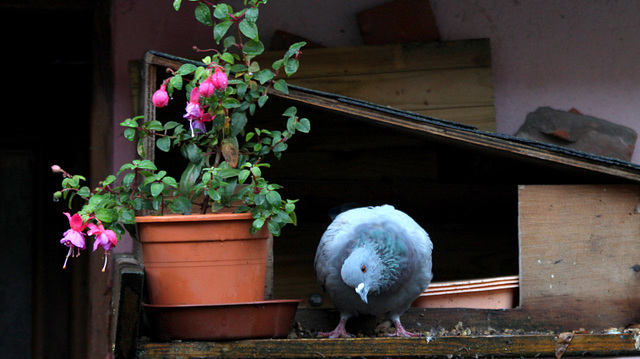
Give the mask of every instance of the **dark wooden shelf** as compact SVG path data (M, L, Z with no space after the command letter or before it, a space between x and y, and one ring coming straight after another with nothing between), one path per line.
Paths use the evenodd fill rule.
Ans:
M173 358L294 358L357 357L396 357L433 356L476 357L492 356L521 357L555 357L558 335L527 335L501 336L453 336L430 338L364 338L342 339L294 339L250 340L227 342L187 342L165 343L139 343L138 348L138 358L144 359ZM636 347L637 338L630 334L575 334L563 356L608 356L639 355L640 351Z

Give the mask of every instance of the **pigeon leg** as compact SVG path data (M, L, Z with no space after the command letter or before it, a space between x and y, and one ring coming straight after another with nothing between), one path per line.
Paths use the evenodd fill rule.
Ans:
M423 335L419 333L413 333L406 330L405 330L400 321L399 317L395 317L397 318L392 318L392 320L396 329L396 331L394 334L390 334L390 336L407 337L419 337Z
M336 328L333 331L329 332L320 332L319 331L318 336L323 337L333 338L337 338L341 337L346 338L354 337L355 336L351 334L346 331L345 327L348 317L341 317L340 321Z

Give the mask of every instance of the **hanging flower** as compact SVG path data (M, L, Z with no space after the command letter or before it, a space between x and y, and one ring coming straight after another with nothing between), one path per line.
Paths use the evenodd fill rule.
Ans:
M166 90L166 85L162 84L160 88L154 93L152 97L152 101L153 105L160 108L163 107L167 106L167 105L169 101L169 96Z
M69 251L67 255L64 263L63 268L65 268L69 257L74 256L79 256L81 250L86 249L85 235L83 232L87 225L83 220L81 216L77 213L72 216L68 213L64 212L68 219L69 219L70 229L63 234L64 236L59 242L69 248Z
M104 272L107 264L108 252L110 249L117 245L118 242L116 233L112 230L105 229L103 225L100 223L97 225L92 223L86 224L89 228L88 235L94 235L95 239L93 249L94 253L100 246L104 249L105 253L105 259L104 264L102 270Z
M213 83L211 77L209 77L206 79L200 84L199 89L200 95L204 97L210 97L213 95L216 88Z
M198 132L202 134L206 133L205 121L206 122L213 120L213 116L208 113L204 113L201 118L198 118L191 120L191 130L193 135L194 135Z
M215 88L219 90L225 90L228 84L228 78L227 76L221 68L222 67L216 67L214 74L210 77Z
M187 104L186 109L186 113L183 117L189 120L197 119L202 117L204 112L199 102L200 92L198 88L194 87L190 95L190 100Z

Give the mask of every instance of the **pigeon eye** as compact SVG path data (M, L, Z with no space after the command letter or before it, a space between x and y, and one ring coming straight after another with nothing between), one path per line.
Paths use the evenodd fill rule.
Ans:
M363 265L361 268L362 273L366 273L367 269L366 266Z

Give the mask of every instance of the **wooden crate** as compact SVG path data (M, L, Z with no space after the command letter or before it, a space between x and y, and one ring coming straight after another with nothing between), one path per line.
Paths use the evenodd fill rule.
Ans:
M319 289L315 283L312 262L318 240L329 221L327 209L352 198L365 204L391 203L413 215L433 235L435 280L465 279L476 273L478 278L516 274L520 275L520 299L516 309L441 308L437 309L411 308L402 318L407 329L428 332L431 328L452 330L460 325L475 329L471 335L436 336L435 341L424 338L375 338L371 332L376 324L367 318L353 320L352 325L362 324L364 338L327 340L306 338L230 342L162 343L140 340L129 341L140 358L238 357L399 356L433 355L474 357L478 355L553 356L560 341L559 333L577 331L564 355L638 355L640 345L635 331L605 331L610 327L621 328L640 320L638 283L640 279L638 205L640 197L640 166L501 135L477 131L466 126L388 109L379 105L293 87L289 93L270 92L271 100L257 120L271 128L269 121L279 118L285 107L296 105L301 115L312 119L312 133L294 138L281 162L273 162L268 178L286 186L282 196L299 199L299 224L274 241L274 297L303 299ZM338 321L338 312L327 303L319 309L304 304L296 315L297 328L307 333L331 330ZM177 67L186 60L150 53L147 60L149 74L147 101L158 83L154 75L164 67ZM129 315L136 315L134 303L122 301Z

